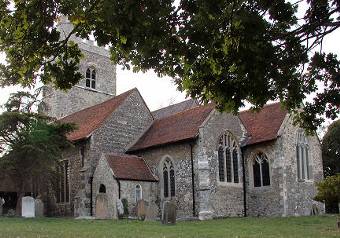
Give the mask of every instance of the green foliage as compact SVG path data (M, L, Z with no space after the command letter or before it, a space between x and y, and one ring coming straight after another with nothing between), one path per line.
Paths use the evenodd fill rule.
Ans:
M336 174L340 174L340 120L337 120L330 125L327 132L324 136L322 142L322 152L323 164L325 176L331 176Z
M0 49L6 53L7 64L0 65L0 85L19 84L32 86L40 77L44 83L51 82L63 89L69 88L82 78L77 67L81 54L77 46L69 40L69 36L61 37L56 28L55 20L62 15L67 16L74 25L73 33L86 39L91 33L100 46L109 45L112 61L128 68L132 66L134 71L145 71L152 69L160 75L172 76L180 89L203 102L214 101L219 109L236 112L246 102L252 103L255 109L261 108L268 100L280 100L286 108L297 113L296 120L312 131L323 121L323 114L332 119L339 115L340 93L339 61L335 54L316 53L310 58L309 54L315 47L320 45L324 37L339 27L340 2L333 0L298 1L294 3L287 0L268 1L260 0L175 1L171 0L132 1L128 0L111 1L107 0L46 0L42 5L40 0L14 1L7 0L0 3ZM308 94L314 93L318 88L318 81L325 85L325 91L315 95L312 102L306 104L303 112L297 111ZM296 14L300 6L308 6L302 19Z
M71 146L66 137L66 134L73 130L74 126L70 124L62 124L52 120L46 116L33 112L34 102L38 102L35 96L25 92L18 92L10 97L8 101L5 105L6 111L0 115L0 169L4 170L6 173L15 175L21 182L22 186L31 178L35 178L36 181L41 181L41 187L49 182L49 178L56 176L55 166L61 158L62 150Z
M313 198L317 201L331 203L340 203L340 173L336 175L330 176L326 178L321 182L317 184L318 192L315 198Z

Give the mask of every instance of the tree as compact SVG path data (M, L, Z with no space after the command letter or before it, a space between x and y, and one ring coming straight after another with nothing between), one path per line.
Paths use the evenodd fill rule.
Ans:
M74 126L70 124L63 124L53 121L49 118L33 111L37 102L36 95L32 95L26 92L19 92L10 96L8 101L5 105L6 111L0 115L0 170L18 181L18 204L20 204L20 199L24 194L26 186L33 181L38 184L42 191L46 191L47 187L54 183L55 179L58 174L56 168L58 163L62 157L62 150L71 146L71 143L67 141L66 134L73 130Z
M338 121L333 122L328 128L327 132L323 138L322 143L322 155L323 159L324 173L325 177L340 174L340 120L336 120Z
M315 47L321 46L324 37L340 27L340 2L336 0L309 0L292 2L283 0L272 1L260 0L219 0L215 1L193 0L157 0L145 1L119 0L115 1L105 0L39 0L15 1L5 0L0 3L0 50L6 53L7 64L0 65L0 85L20 84L26 86L34 84L38 78L45 83L51 83L62 89L68 89L81 79L82 75L77 71L81 53L76 45L70 41L72 33L86 39L91 33L100 46L109 45L112 61L130 68L131 64L135 71L145 71L152 69L160 75L167 75L174 78L180 90L185 90L187 94L203 102L214 101L219 109L236 112L246 102L250 102L256 109L260 108L269 100L280 100L286 108L297 113L296 120L305 123L301 125L314 131L323 121L323 114L334 120L339 115L340 95L340 64L336 54L317 52L310 56ZM68 17L75 27L70 35L60 36L56 26L56 19L62 15ZM306 103L303 111L297 110L307 95L316 92L312 102ZM300 18L297 10L305 5L307 9ZM318 93L318 82L325 86L324 91Z
M336 204L340 203L340 173L336 175L330 176L326 178L321 182L317 184L318 192L315 198L316 201L318 201L326 203L336 203Z

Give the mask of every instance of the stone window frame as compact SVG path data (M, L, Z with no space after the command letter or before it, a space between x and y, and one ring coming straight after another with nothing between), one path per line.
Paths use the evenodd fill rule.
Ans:
M135 203L139 202L138 201L143 199L143 189L141 185L142 184L136 184L135 187ZM137 196L137 189L138 185L140 190L140 196L138 200Z
M94 65L90 65L86 68L85 73L85 87L92 90L96 90L98 86L97 83L97 76L98 74L97 69Z
M218 136L218 139L216 149L217 169L217 174L216 172L217 178L217 184L223 186L227 186L242 187L243 182L242 179L242 172L241 155L242 157L239 140L237 138L230 130L226 130ZM220 173L219 154L219 150L221 143L221 138L227 136L225 135L230 135L230 138L231 136L233 142L235 143L237 151L237 157L238 163L237 161L238 167L238 183L234 183L234 173L232 153L234 152L231 152L231 178L232 178L231 182L228 182L227 180L226 165L225 161L226 159L224 155L224 180L226 181L221 181L220 178ZM234 150L234 145L232 147ZM229 143L232 144L234 143Z
M60 160L58 165L57 172L59 172L59 168L61 167L63 171L63 175L58 176L58 182L57 180L58 186L56 193L56 203L59 204L69 204L71 201L71 192L70 173L70 161L67 159L63 159L65 160ZM61 183L60 178L63 178L63 180ZM67 164L67 169L65 169L65 165ZM61 163L62 165L59 164ZM62 185L63 182L63 187Z
M252 189L261 190L261 189L265 190L266 189L270 189L272 186L272 161L270 158L269 153L267 153L263 150L256 149L258 150L251 152L251 153L247 162L248 166L249 178L249 184ZM269 178L270 184L265 186L261 185L262 186L256 187L255 188L254 179L253 168L253 164L254 160L258 154L262 154L265 155L266 158L268 163L269 169ZM262 179L262 173L261 175L261 181ZM262 180L261 183L262 184Z
M309 141L308 137L304 133L303 129L299 129L296 134L296 147L295 151L296 169L296 177L298 182L313 182L313 169L310 150Z
M160 161L158 171L159 169L160 187L160 191L162 200L170 200L177 197L177 185L176 178L177 170L175 162L174 164L174 159L169 155L164 155ZM168 175L168 182L169 180L168 187L168 197L165 197L164 194L164 179L163 175L164 163L166 163L166 161L170 161L172 165L174 173L174 186L175 192L173 197L171 194L171 187L170 176ZM170 170L169 172L168 174L170 174Z

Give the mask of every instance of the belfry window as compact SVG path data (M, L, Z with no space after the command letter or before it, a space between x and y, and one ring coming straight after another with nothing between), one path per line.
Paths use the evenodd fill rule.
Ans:
M220 137L218 151L218 163L219 179L221 182L238 183L239 183L239 151L237 142L234 138L230 132L226 133Z
M270 171L268 159L265 154L261 153L257 153L252 161L253 177L253 181L254 187L258 187L269 186L270 184Z
M96 88L96 70L93 68L87 68L86 73L86 87L94 89Z
M171 160L170 159L166 159L163 163L162 169L163 181L163 196L166 198L170 197L174 197L176 192L175 185L175 172L173 164Z
M303 131L299 131L297 135L296 153L297 163L297 176L299 180L310 180L312 176L312 168L309 159L309 147L307 138L304 133Z

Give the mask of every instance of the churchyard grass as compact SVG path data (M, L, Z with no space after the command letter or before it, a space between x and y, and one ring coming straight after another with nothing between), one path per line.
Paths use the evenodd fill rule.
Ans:
M230 218L206 221L183 221L179 222L175 225L161 225L160 222L152 221L143 221L121 220L117 221L109 220L77 220L69 218L40 218L34 219L12 218L0 218L0 237L5 238L9 237L18 238L83 238L81 237L90 238L113 237L122 238L135 237L149 238L158 237L162 238L189 237L211 237L215 238L224 237L262 237L273 237L277 238L282 237L315 237L319 238L324 237L340 237L340 231L336 227L336 216L315 216L313 217L266 218Z

